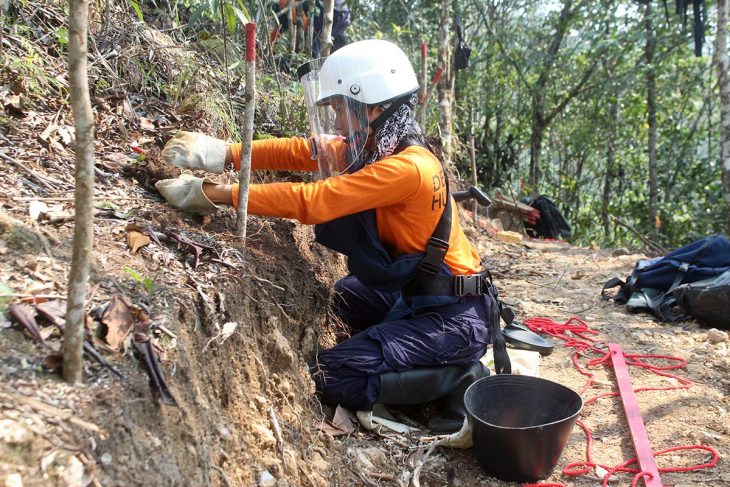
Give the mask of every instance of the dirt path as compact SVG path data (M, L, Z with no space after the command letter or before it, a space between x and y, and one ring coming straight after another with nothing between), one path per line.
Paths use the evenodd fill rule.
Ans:
M487 239L480 241L482 254L493 258L494 273L505 300L518 308L520 318L545 317L561 324L572 317L579 317L598 334L592 335L598 342L621 344L626 354L646 354L678 357L687 361L686 367L667 372L694 382L689 389L638 392L638 402L651 445L656 450L691 445L703 445L715 449L721 457L717 467L691 472L661 473L664 485L686 486L703 484L730 485L730 474L724 461L728 453L727 434L728 387L728 335L698 328L695 323L686 323L682 326L661 324L644 315L629 315L622 308L600 300L598 291L609 278L627 274L639 256L551 243L527 242L528 247L504 244ZM562 470L567 464L586 461L586 438L582 429L576 427L550 481L577 486L599 485L607 470L634 457L630 433L619 398L606 397L587 405L580 418L593 434L592 458L597 467L577 478L562 475ZM421 471L421 485L503 486L517 484L499 481L485 475L476 465L472 453L445 449L432 455ZM572 363L573 350L557 340L555 352L540 361L540 376L580 391L588 379L579 373ZM658 468L666 471L712 462L714 456L707 450L672 451L657 458ZM629 367L634 388L663 388L680 386L681 382L673 378L658 376L643 368ZM600 365L590 369L595 375L593 386L583 394L585 400L616 390L615 376L609 368ZM400 445L390 445L386 439L383 444L391 447L384 457L388 466L397 458L407 465L416 454L408 458ZM613 478L610 485L631 485L632 475L624 473ZM383 443L373 452L371 447L359 444L356 448L378 459ZM391 483L396 486L408 471L406 466L400 474L393 473ZM674 361L645 359L650 364L668 366ZM368 462L360 460L360 465L365 468Z

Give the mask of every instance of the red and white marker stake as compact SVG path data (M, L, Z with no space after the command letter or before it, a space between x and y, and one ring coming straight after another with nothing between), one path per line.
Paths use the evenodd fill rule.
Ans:
M256 49L256 23L247 23L245 27L245 44L246 48L245 57L245 93L244 97L246 104L244 111L244 122L242 142L237 209L237 216L236 235L245 241L246 235L247 209L250 177L251 157L255 104L255 71Z

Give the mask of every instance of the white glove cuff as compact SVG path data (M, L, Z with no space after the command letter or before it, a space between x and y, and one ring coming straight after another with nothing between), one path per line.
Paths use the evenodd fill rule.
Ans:
M215 173L223 173L225 167L226 145L225 141L211 137L209 139L206 143L206 170Z
M203 183L212 181L203 178L199 178L187 173L183 173L178 178L162 180L155 183L155 187L170 204L175 207L192 214L201 215L207 215L215 212L219 207L208 199L203 190Z

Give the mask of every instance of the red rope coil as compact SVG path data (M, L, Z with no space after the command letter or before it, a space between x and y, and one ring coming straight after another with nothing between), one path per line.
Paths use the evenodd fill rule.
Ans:
M577 371L588 378L580 392L581 396L592 386L595 374L590 370L602 365L611 366L610 354L607 347L591 336L599 332L590 329L587 324L577 317L572 317L564 323L557 323L547 318L528 318L523 323L533 331L546 334L562 341L568 346L575 349L572 360ZM634 392L666 390L689 389L694 382L667 372L686 366L686 360L674 356L650 354L623 354L627 365L643 368L655 374L678 381L679 385L662 387L649 387L635 388ZM586 461L574 462L563 467L563 474L567 476L583 476L598 466L607 471L603 478L602 487L608 486L609 479L616 473L621 472L634 474L631 486L635 487L642 478L651 476L651 474L629 466L638 462L633 458L621 464L612 467L595 463L592 458L591 449L593 440L591 430L580 419L576 422L583 430L586 437ZM685 472L714 467L720 458L716 449L702 445L686 445L672 447L652 452L655 457L671 452L698 450L709 452L711 456L710 460L696 465L658 468L659 472ZM619 392L612 392L597 395L584 401L585 407L602 398L619 396ZM565 487L559 483L540 483L538 484L525 484L525 487ZM649 361L664 361L669 363L662 366Z

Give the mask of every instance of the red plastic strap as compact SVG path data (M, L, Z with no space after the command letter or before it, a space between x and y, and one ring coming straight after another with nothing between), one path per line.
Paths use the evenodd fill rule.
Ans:
M246 62L250 62L255 61L256 55L256 23L247 23L245 26L245 49L246 47L245 60Z
M561 324L545 318L528 318L523 323L533 331L543 333L560 340L574 349L573 364L580 373L588 378L580 393L582 395L592 386L594 375L591 369L601 366L611 366L612 355L606 347L591 336L598 333L589 329L585 322L576 317L572 317L567 321ZM570 463L563 468L563 474L568 476L586 475L598 466L607 471L603 479L602 485L607 487L610 477L618 472L622 472L635 474L632 483L632 487L636 486L643 477L648 487L652 478L658 478L658 473L691 471L714 467L720 458L716 449L702 445L677 446L650 453L654 457L670 452L699 450L709 452L712 456L710 460L697 465L658 468L657 473L653 474L629 466L637 463L637 457L612 467L595 463L591 456L592 438L591 430L579 419L577 423L583 430L586 437L586 461ZM663 387L650 387L631 389L634 393L642 391L688 389L694 382L667 372L685 367L686 361L681 358L663 355L639 354L622 353L626 365L641 367L658 375L676 380L680 385ZM602 398L620 396L618 392L599 394L584 401L585 407ZM525 487L564 487L559 483L539 483L537 484L525 484ZM668 365L658 365L648 362L658 360L668 362Z
M608 346L627 421L629 426L637 458L646 487L662 487L661 481L648 436L641 414L630 378L622 347L618 344L610 343Z

